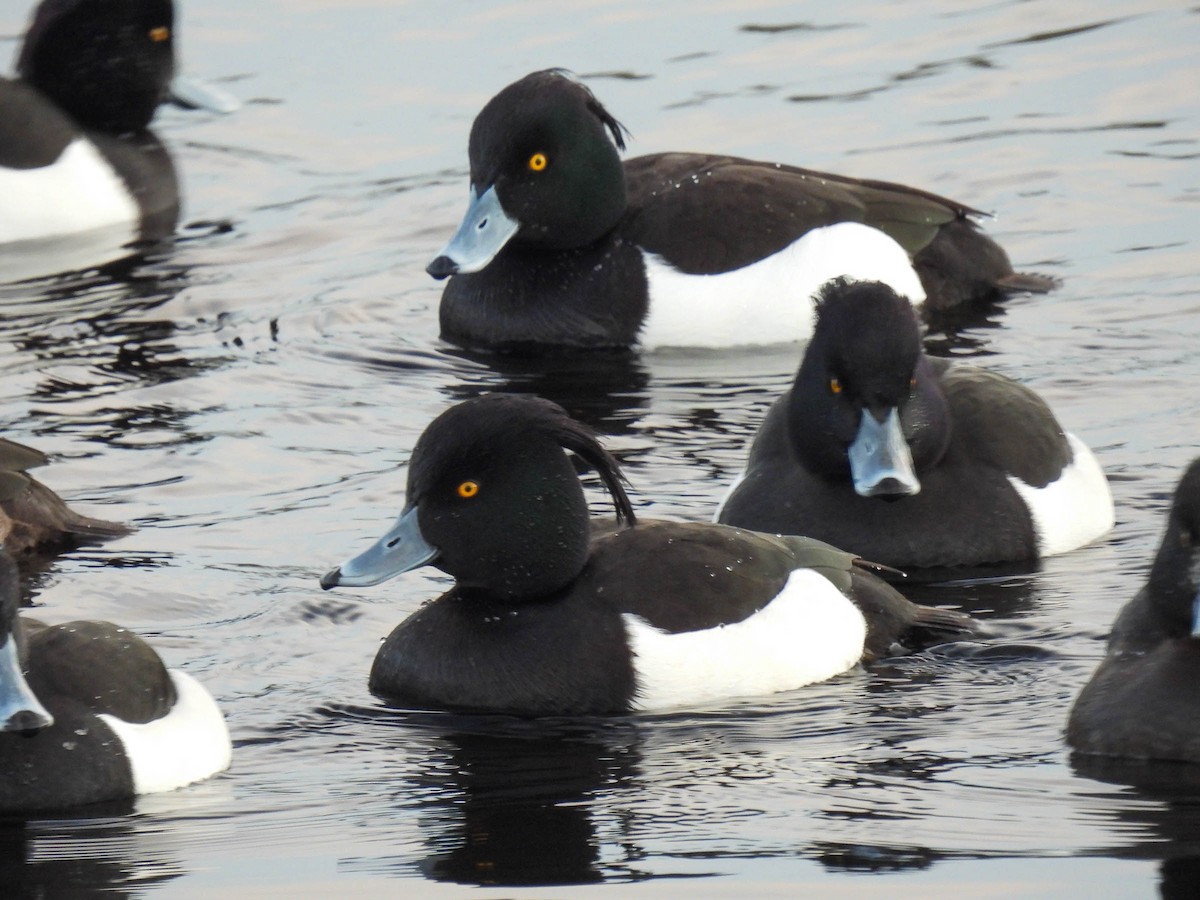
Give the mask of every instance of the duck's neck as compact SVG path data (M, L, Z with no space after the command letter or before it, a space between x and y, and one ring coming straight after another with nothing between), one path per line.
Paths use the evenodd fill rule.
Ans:
M445 289L440 308L442 337L463 345L505 352L537 352L550 347L599 348L627 347L635 343L647 309L647 282L640 250L610 233L594 244L579 249L562 251L508 246L480 273L453 276Z
M1200 577L1200 545L1183 538L1184 532L1172 511L1166 534L1153 564L1149 578L1150 595L1153 599L1155 611L1172 637L1184 637L1192 634L1195 615L1195 605Z

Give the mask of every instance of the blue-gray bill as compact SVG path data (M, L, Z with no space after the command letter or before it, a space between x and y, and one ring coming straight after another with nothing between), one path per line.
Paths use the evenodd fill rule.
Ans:
M222 114L228 114L239 110L242 104L233 96L220 88L189 75L176 75L169 88L171 102L187 109L201 109Z
M919 493L920 483L915 473L910 449L904 437L897 409L893 407L881 423L869 410L863 409L859 431L847 452L855 491L863 497L886 496L907 496Z
M416 506L410 506L403 512L389 531L367 550L327 573L320 580L322 588L327 590L339 586L361 587L374 585L433 561L439 552L427 543L420 531Z
M503 209L493 186L479 196L472 184L470 203L459 229L443 250L427 267L427 272L438 280L454 274L478 272L488 265L519 229L519 222L509 217Z
M53 724L53 717L42 705L30 688L21 669L15 641L9 634L0 646L0 732L34 733Z

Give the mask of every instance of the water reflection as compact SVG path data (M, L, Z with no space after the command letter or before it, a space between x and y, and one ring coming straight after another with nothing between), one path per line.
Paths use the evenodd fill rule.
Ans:
M129 243L129 225L123 222L115 225L80 233L53 236L27 241L0 243L0 282L14 283L41 278L55 273L85 270L101 261L149 252L157 245L152 243L141 246Z
M37 380L22 391L22 402L56 404L89 401L86 408L76 407L73 415L56 419L44 431L89 429L93 440L119 445L132 440L141 448L154 443L192 443L205 439L187 425L194 412L164 401L132 403L127 395L132 388L154 387L197 376L227 364L233 355L199 356L186 348L187 327L172 317L154 314L178 298L192 283L192 274L187 267L171 266L146 267L126 259L88 273L55 278L17 288L0 289L0 306L4 311L0 340L9 343L22 358L14 369L36 372ZM164 431L172 437L151 442L147 433Z
M1131 847L1104 848L1103 855L1160 859L1160 892L1164 900L1190 900L1200 895L1200 766L1193 763L1135 760L1072 753L1071 764L1077 775L1110 784L1125 786L1129 790L1106 811L1115 821L1113 831L1149 835L1138 840L1131 837Z
M977 617L1010 619L1036 610L1039 596L1046 588L1039 575L1040 565L1037 561L1020 561L975 569L906 570L903 577L886 576L902 594L914 602L935 606L952 606Z
M597 792L630 776L628 755L617 755L599 741L562 735L519 737L489 734L456 734L445 737L450 754L440 772L426 772L426 777L444 777L448 796L459 795L462 800L452 805L458 821L446 824L430 842L430 854L418 864L425 875L433 880L485 885L528 885L581 884L603 880L598 864L600 851L589 803Z
M1007 772L1019 759L996 746L988 758L956 744L941 752L948 720L959 716L940 700L965 673L956 661L926 657L908 669L884 666L791 693L773 701L663 715L608 719L536 721L407 712L389 713L389 738L415 762L397 769L401 782L390 794L395 818L415 821L419 848L389 856L342 858L340 870L404 878L418 871L429 880L484 886L568 885L721 874L740 859L812 860L833 871L891 872L927 869L952 856L988 854L989 842L952 850L920 838L935 836L922 824L923 810L975 786L961 780L966 760ZM987 671L976 690L987 708L1008 701L1008 686L987 687ZM871 843L853 839L866 828L878 838ZM969 799L955 809L971 818Z
M455 367L462 371L464 362L476 368L468 379L449 383L442 389L455 404L487 392L535 394L563 406L574 417L605 434L627 433L637 412L648 405L649 370L637 354L626 350L585 352L540 358L526 358L493 354L484 354L453 348L445 348L446 355L460 364Z
M50 362L63 359L78 359L84 343L110 344L114 335L123 342L121 331L128 319L142 316L174 299L189 283L189 269L182 267L143 268L137 263L125 260L86 273L62 276L23 285L0 288L0 304L5 310L3 335L21 350L36 354L41 361Z
M459 402L489 391L536 394L564 406L570 414L603 433L622 434L631 431L630 424L649 406L652 393L760 391L765 384L778 396L789 386L803 354L803 343L783 342L773 346L712 351L682 348L645 354L629 349L585 351L532 357L480 352L442 344L440 351L463 380L442 387L452 402ZM970 318L939 322L940 331L926 335L926 349L933 355L964 358L990 356L989 341L977 327L999 328L1000 306ZM710 410L710 420L719 420L717 410ZM714 422L700 421L695 424L706 427Z
M810 849L811 854L825 869L853 872L885 873L927 869L944 856L927 847L913 846L889 846L827 842L815 842Z
M467 730L454 730L433 739L428 764L414 775L399 799L407 798L414 786L436 799L420 811L427 854L414 865L430 880L486 886L534 886L587 884L606 880L606 865L601 863L601 843L594 820L596 798L619 789L638 777L639 754L635 727L626 722L532 722L484 717L475 720L454 716ZM407 857L345 860L349 870L407 875L415 863Z
M83 896L102 891L106 896L127 897L140 896L150 887L167 883L186 873L176 856L158 846L150 846L140 838L133 819L127 818L133 809L133 800L108 804L99 804L72 818L0 821L0 881L6 897L23 896L36 897Z

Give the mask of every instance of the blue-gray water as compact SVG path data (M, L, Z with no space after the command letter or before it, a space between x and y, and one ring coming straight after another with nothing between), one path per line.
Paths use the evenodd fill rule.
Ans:
M1179 469L1200 450L1200 123L1200 7L1162 2L641 2L405 3L387 0L183 0L180 42L185 66L242 98L244 109L224 118L166 110L156 120L186 182L186 222L173 249L120 275L94 274L0 287L0 429L59 457L43 479L87 511L140 524L136 535L60 559L41 581L42 616L112 618L149 635L169 663L201 677L225 708L235 742L234 768L214 781L90 816L42 818L3 833L0 881L36 891L90 884L137 896L444 896L470 891L481 896L795 896L805 887L818 896L1194 896L1200 879L1200 766L1152 766L1112 772L1074 767L1061 737L1069 702L1099 659L1110 620L1143 579ZM712 150L915 184L999 214L988 225L1020 267L1063 277L1056 294L1015 300L990 321L937 344L1031 384L1093 449L1113 481L1118 523L1111 537L1025 576L924 590L922 598L959 603L993 624L993 648L921 655L757 702L656 717L535 725L388 712L365 689L377 641L446 580L416 573L375 589L321 593L315 577L377 535L399 510L409 449L429 419L455 400L492 387L525 387L555 398L608 434L646 514L705 520L735 473L764 408L791 378L800 348L646 355L631 361L494 367L437 342L438 286L422 270L455 227L466 197L466 135L475 112L496 90L530 70L552 65L574 68L633 133L632 151ZM10 57L28 10L15 0L0 7L0 58Z

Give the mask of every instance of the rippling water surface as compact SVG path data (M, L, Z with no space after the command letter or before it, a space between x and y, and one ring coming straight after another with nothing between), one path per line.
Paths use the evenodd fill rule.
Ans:
M224 705L235 741L235 767L207 784L69 817L40 818L0 829L0 881L37 891L96 885L136 896L330 896L351 892L441 896L493 885L504 896L620 891L621 896L829 896L1194 895L1200 882L1200 778L1191 766L1094 767L1070 758L1061 735L1070 700L1098 661L1110 620L1143 579L1178 472L1200 446L1200 132L1196 104L1200 9L1166 2L816 3L543 2L437 5L357 0L181 0L183 62L246 101L226 119L166 109L156 121L186 180L187 214L176 245L147 261L106 271L0 287L0 428L57 456L43 479L83 509L139 524L136 535L61 558L38 579L35 601L45 618L110 617L149 635L169 663L201 677ZM574 68L633 133L632 151L713 150L916 184L999 214L988 226L1021 268L1060 275L1065 285L1051 296L1015 299L986 322L929 340L936 352L969 356L1036 387L1107 468L1119 509L1114 534L1033 574L919 588L920 599L959 604L990 622L990 639L899 660L768 700L661 716L532 724L386 710L365 690L377 641L447 581L419 572L372 590L321 593L316 576L375 537L400 508L408 452L427 421L452 402L488 389L532 390L554 398L610 436L645 514L706 520L736 471L763 411L792 378L799 347L526 364L468 357L437 341L438 286L422 270L455 227L466 197L466 135L475 112L501 85L549 64ZM14 50L27 12L14 2L0 9L0 58Z

